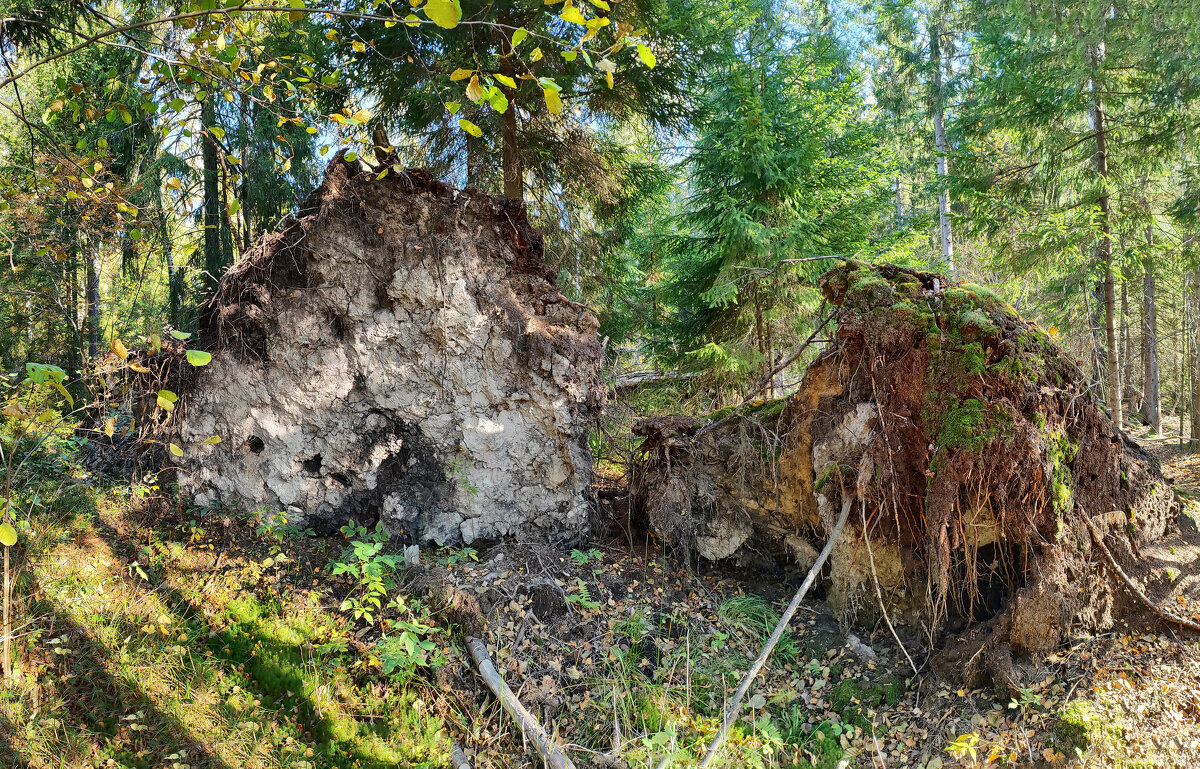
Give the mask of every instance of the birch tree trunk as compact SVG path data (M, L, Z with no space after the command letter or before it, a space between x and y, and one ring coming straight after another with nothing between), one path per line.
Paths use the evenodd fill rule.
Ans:
M933 88L932 105L935 145L937 159L939 227L942 263L952 275L956 273L954 261L952 232L949 217L950 200L946 182L948 172L947 143L944 125L944 107L942 61L940 36L941 28L935 25L929 28L929 53L933 74Z

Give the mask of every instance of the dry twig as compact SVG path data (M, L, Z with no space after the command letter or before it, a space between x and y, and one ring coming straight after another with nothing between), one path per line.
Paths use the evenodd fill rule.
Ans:
M542 727L535 716L526 709L505 682L492 661L485 645L480 639L468 636L465 640L472 658L481 677L504 709L520 727L525 737L533 742L539 756L549 769L575 769L571 760L554 744L554 740Z
M721 727L697 768L704 769L712 763L725 739L728 731L735 719L743 699L786 629L789 623L835 545L848 518L853 499L848 497L843 503L840 515L830 534L827 542L769 638L760 654L743 679L726 710ZM659 769L665 769L666 759L659 764Z

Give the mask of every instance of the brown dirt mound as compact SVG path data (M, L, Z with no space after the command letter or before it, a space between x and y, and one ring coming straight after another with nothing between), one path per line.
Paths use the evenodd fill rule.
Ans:
M941 657L970 678L989 668L996 678L1013 681L1007 654L1045 652L1057 645L1069 627L1104 628L1130 608L1128 596L1113 579L1082 518L1090 515L1127 571L1138 575L1138 552L1175 528L1180 505L1153 458L1113 426L1078 367L1044 332L985 289L906 269L849 262L825 275L821 289L838 314L838 332L777 418L756 421L779 438L775 446L746 431L752 416L729 420L684 446L671 448L652 430L634 475L633 503L671 543L703 551L714 537L733 550L803 558L823 540L844 502L852 505L854 526L831 557L829 599L848 617L869 620L884 612L922 630L930 642L945 641L944 632L968 629L971 643L951 645ZM740 463L736 478L721 470Z

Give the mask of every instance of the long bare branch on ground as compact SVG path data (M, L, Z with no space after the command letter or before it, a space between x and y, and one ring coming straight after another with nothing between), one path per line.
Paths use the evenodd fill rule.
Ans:
M515 694L506 683L494 665L483 641L475 637L467 637L465 641L480 676L504 709L520 727L524 736L533 743L539 756L549 769L575 769L574 764L554 743L553 739L542 727L535 716L523 706Z
M754 663L741 682L726 710L721 727L697 768L704 769L711 765L724 741L728 731L734 722L742 701L786 629L791 619L819 574L824 563L839 539L842 530L847 521L852 504L853 498L848 497L843 503L840 515L829 536L827 543L819 555ZM665 759L658 765L658 769L665 769L669 764L669 759Z

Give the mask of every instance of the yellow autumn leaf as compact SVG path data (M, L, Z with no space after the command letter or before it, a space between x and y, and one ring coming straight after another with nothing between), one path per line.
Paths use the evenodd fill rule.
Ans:
M106 420L105 419L103 431L106 436L111 438L114 434L116 417L114 415Z
M222 442L222 438L218 435L213 435L203 441L204 445L213 445L218 444Z
M209 353L204 351L191 349L187 351L186 356L188 363L195 367L201 367L206 365L211 362L213 356Z
M429 0L423 9L427 17L438 26L447 29L454 29L462 19L462 10L459 0Z
M5 522L0 525L0 544L6 547L10 547L16 544L17 540L17 533L15 529L11 524Z
M537 47L531 52L530 57L531 62L536 62L540 61L543 57L543 53L539 47Z
M185 455L183 449L174 443L169 443L169 450L171 454L177 457L181 457Z
M495 80L501 84L514 89L516 88L516 84L513 78L503 74L495 74L494 76Z
M159 391L157 395L157 405L165 411L172 411L179 397L173 391L163 389Z
M110 345L110 349L117 358L124 361L128 356L128 351L126 347L120 339L113 339Z
M582 25L586 25L587 21L581 12L577 8L572 5L567 5L560 15L561 19L570 23Z
M561 114L563 107L561 99L557 90L550 88L544 88L543 91L547 109L553 114Z
M451 81L457 81L465 79L472 76L473 72L471 69L459 68L453 71L450 77Z
M129 364L129 369L137 373L145 374L150 372L149 368L136 362Z
M459 120L459 124L462 129L469 134L477 138L482 136L482 129L472 122L464 118Z
M637 47L639 59L649 68L653 69L656 65L656 57L647 45L639 43Z

